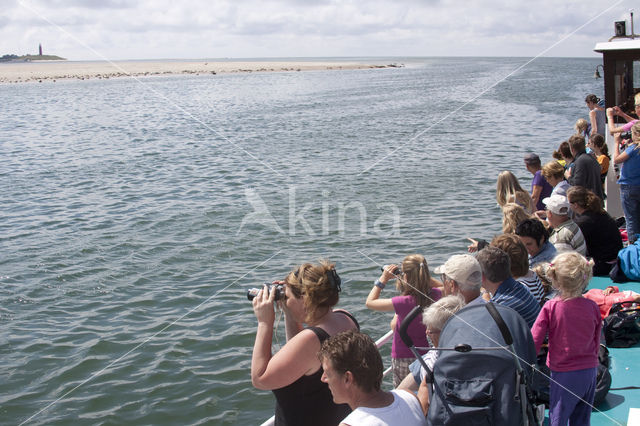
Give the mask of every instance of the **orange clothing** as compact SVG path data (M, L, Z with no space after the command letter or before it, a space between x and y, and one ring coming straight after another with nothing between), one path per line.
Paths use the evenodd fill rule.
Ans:
M596 158L598 162L601 166L601 175L606 175L608 171L609 167L610 160L609 159L606 155L602 154Z

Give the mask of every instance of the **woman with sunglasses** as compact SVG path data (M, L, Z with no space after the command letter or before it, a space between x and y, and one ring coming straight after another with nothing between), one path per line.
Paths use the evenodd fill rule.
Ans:
M264 287L253 300L253 309L259 322L253 352L251 368L252 383L257 389L272 390L276 398L275 425L322 425L337 424L352 411L347 404L335 404L327 384L321 381L323 371L317 355L323 341L340 332L359 328L357 321L348 312L332 308L338 303L341 281L335 270L335 265L323 260L320 264L305 263L289 274L284 281L279 283L284 285L284 299L277 302L285 314L286 344L273 355L271 351L275 317L276 286Z
M401 265L388 265L384 267L381 276L376 281L366 300L366 306L370 309L378 311L394 311L395 314L391 323L391 328L394 332L392 344L392 364L394 387L397 387L409 372L409 364L415 359L412 352L402 341L398 332L398 328L404 319L413 308L418 305L424 308L441 297L441 288L431 288L438 282L432 281L426 260L422 255L415 254L405 257ZM428 347L425 327L417 317L408 327L408 333L417 347ZM396 277L396 289L402 294L391 298L379 298L388 281Z

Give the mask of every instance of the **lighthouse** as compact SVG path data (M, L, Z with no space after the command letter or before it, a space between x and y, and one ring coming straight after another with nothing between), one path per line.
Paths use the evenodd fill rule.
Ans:
M39 44L39 56L42 56L43 55L42 50L42 46L43 45Z

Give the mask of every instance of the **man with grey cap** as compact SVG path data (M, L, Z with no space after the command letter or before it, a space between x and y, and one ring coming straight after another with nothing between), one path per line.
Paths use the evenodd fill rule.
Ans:
M527 170L534 175L531 186L531 197L536 211L544 210L544 206L542 203L542 199L551 195L553 188L546 180L541 173L542 170L541 161L538 155L534 153L525 154L524 160Z
M553 229L548 241L556 248L557 252L575 251L586 257L587 246L583 234L579 227L569 216L570 204L565 196L555 194L550 197L544 198L543 202L546 208L547 221Z
M486 302L481 298L482 278L482 269L475 257L466 254L452 256L442 265L435 269L435 274L441 274L441 280L443 284L443 291L445 296L450 295L459 295L464 298L466 305L471 305Z

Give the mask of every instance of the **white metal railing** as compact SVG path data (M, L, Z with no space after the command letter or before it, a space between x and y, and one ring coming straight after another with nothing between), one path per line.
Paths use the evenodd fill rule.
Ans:
M390 329L387 333L375 341L377 347L379 348L388 343L392 339L394 331ZM262 426L273 426L275 421L274 415L269 419L260 425ZM392 370L391 366L385 369L383 373L383 377L387 375Z

